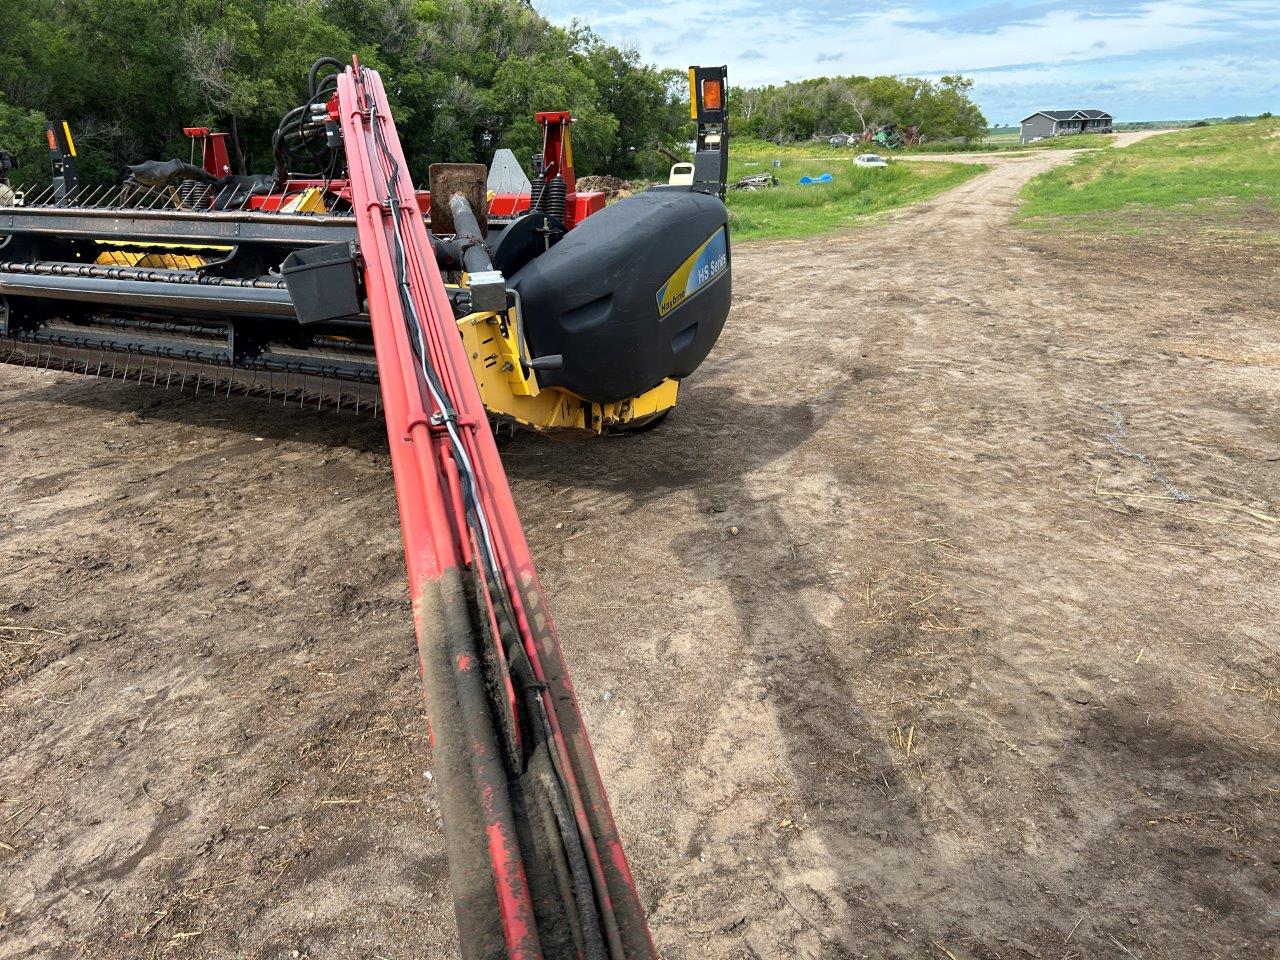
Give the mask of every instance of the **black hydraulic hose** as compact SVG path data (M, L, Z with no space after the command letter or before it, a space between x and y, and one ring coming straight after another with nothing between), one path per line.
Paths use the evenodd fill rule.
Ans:
M308 72L308 86L309 98L314 100L320 89L317 83L317 77L320 69L325 66L333 66L340 72L345 69L345 63L333 57L321 57L313 63ZM337 81L337 74L332 74L323 81L328 84L331 76L334 86Z
M456 258L469 274L491 271L495 269L487 246L483 238L480 226L470 203L463 194L459 193L450 197L449 206L453 218L456 236L454 241L457 251Z
M275 179L281 187L288 177L290 164L309 164L314 166L316 172L327 180L332 179L338 162L337 152L326 143L314 124L311 112L314 106L327 100L336 90L339 73L346 68L341 61L332 57L323 57L314 62L308 72L308 102L289 110L280 121L272 141L273 156L276 162ZM328 65L338 70L319 79L319 71Z

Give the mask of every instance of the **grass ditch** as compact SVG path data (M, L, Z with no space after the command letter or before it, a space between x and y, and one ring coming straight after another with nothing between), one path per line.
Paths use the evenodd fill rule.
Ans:
M904 164L891 160L887 168L862 168L853 166L854 151L809 143L783 146L757 141L735 142L731 151L730 183L754 174L773 174L782 185L753 192L730 190L727 199L734 241L792 238L815 235L852 227L869 217L934 197L989 169L983 164L957 163ZM831 173L832 183L803 186L798 182L802 176L816 177L823 173Z
M1227 231L1259 234L1259 239L1274 241L1280 219L1280 119L1243 124L1218 125L1158 135L1123 149L1088 153L1031 180L1023 189L1017 221L1022 227L1046 231L1073 230L1100 233L1174 233Z

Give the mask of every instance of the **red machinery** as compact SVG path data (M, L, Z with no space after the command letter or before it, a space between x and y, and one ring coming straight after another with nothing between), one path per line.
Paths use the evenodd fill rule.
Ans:
M436 196L414 189L379 74L327 58L311 67L307 101L284 115L273 142L275 175L232 175L226 136L192 127L203 164L150 161L125 167L117 185L81 189L70 175L29 196L0 197L0 360L149 383L252 393L382 410L388 434L462 953L466 960L656 960L642 910L491 431L491 414L543 429L647 429L674 405L677 384L704 360L723 328L731 300L728 216L722 202L725 143L722 68L714 68L716 104L696 103L703 187L664 185L605 207L601 195L576 192L568 113L538 114L545 136L530 195L488 198L482 164L436 164L430 170Z
M193 141L193 151L197 144L201 152L202 168L213 177L218 178L229 176L233 171L228 148L229 134L224 132L214 132L206 127L183 128L183 134Z
M588 216L603 209L607 201L603 193L577 193L570 129L573 120L569 111L538 112L534 119L543 129L543 149L535 159L535 180L531 194L500 194L494 197L490 206L490 215L512 217L533 209L541 211L562 221L566 228L571 228Z
M570 129L573 119L569 111L538 112L534 119L543 129L543 149L536 157L538 180L531 193L508 193L495 195L489 203L489 216L496 218L513 218L534 209L540 209L559 220L569 229L606 206L606 195L598 192L577 193ZM182 130L200 153L200 167L210 176L221 181L232 173L228 133L212 131L205 127L193 127ZM246 210L277 211L300 192L309 188L323 187L335 196L350 199L345 183L339 180L290 180L286 190L248 199ZM424 213L430 211L430 191L417 191L418 204ZM331 105L326 105L327 115L336 122Z
M437 769L460 935L466 957L655 958L642 910L594 760L535 570L431 245L379 76L358 64L339 77L337 101L365 276ZM486 677L499 678L500 703L491 698Z

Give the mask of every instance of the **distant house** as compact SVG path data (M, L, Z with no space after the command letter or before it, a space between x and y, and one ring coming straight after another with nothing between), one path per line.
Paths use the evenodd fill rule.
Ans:
M1113 120L1111 114L1095 109L1082 109L1084 110L1046 111L1039 111L1022 120L1020 140L1023 144L1049 137L1085 133L1111 133Z

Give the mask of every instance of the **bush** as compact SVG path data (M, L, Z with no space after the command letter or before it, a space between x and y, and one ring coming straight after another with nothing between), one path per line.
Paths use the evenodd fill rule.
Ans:
M868 77L856 76L814 79L760 88L734 88L728 101L735 128L744 135L781 144L826 137L840 133L857 133L895 123L899 128L918 127L920 135L928 140L980 139L988 123L970 96L972 81L960 76L943 76L939 82L919 78L884 76Z
M41 113L12 106L0 94L0 149L6 150L16 158L23 169L36 166L41 160L42 155L47 155L44 134L46 119Z
M263 173L273 167L269 141L282 114L303 100L307 68L318 57L358 55L363 63L381 71L413 174L420 183L434 161L489 161L497 147L510 146L526 162L540 144L535 111L569 109L574 115L575 160L582 172L629 176L665 164L659 148L671 149L687 137L686 89L675 74L643 63L635 52L611 46L582 26L563 28L548 22L524 0L229 0L158 3L153 0L0 0L0 34L5 40L0 63L0 93L12 106L0 130L21 153L43 141L17 118L45 115L70 122L82 150L81 179L90 183L98 168L108 176L125 162L189 155L183 125L239 128L250 168Z

